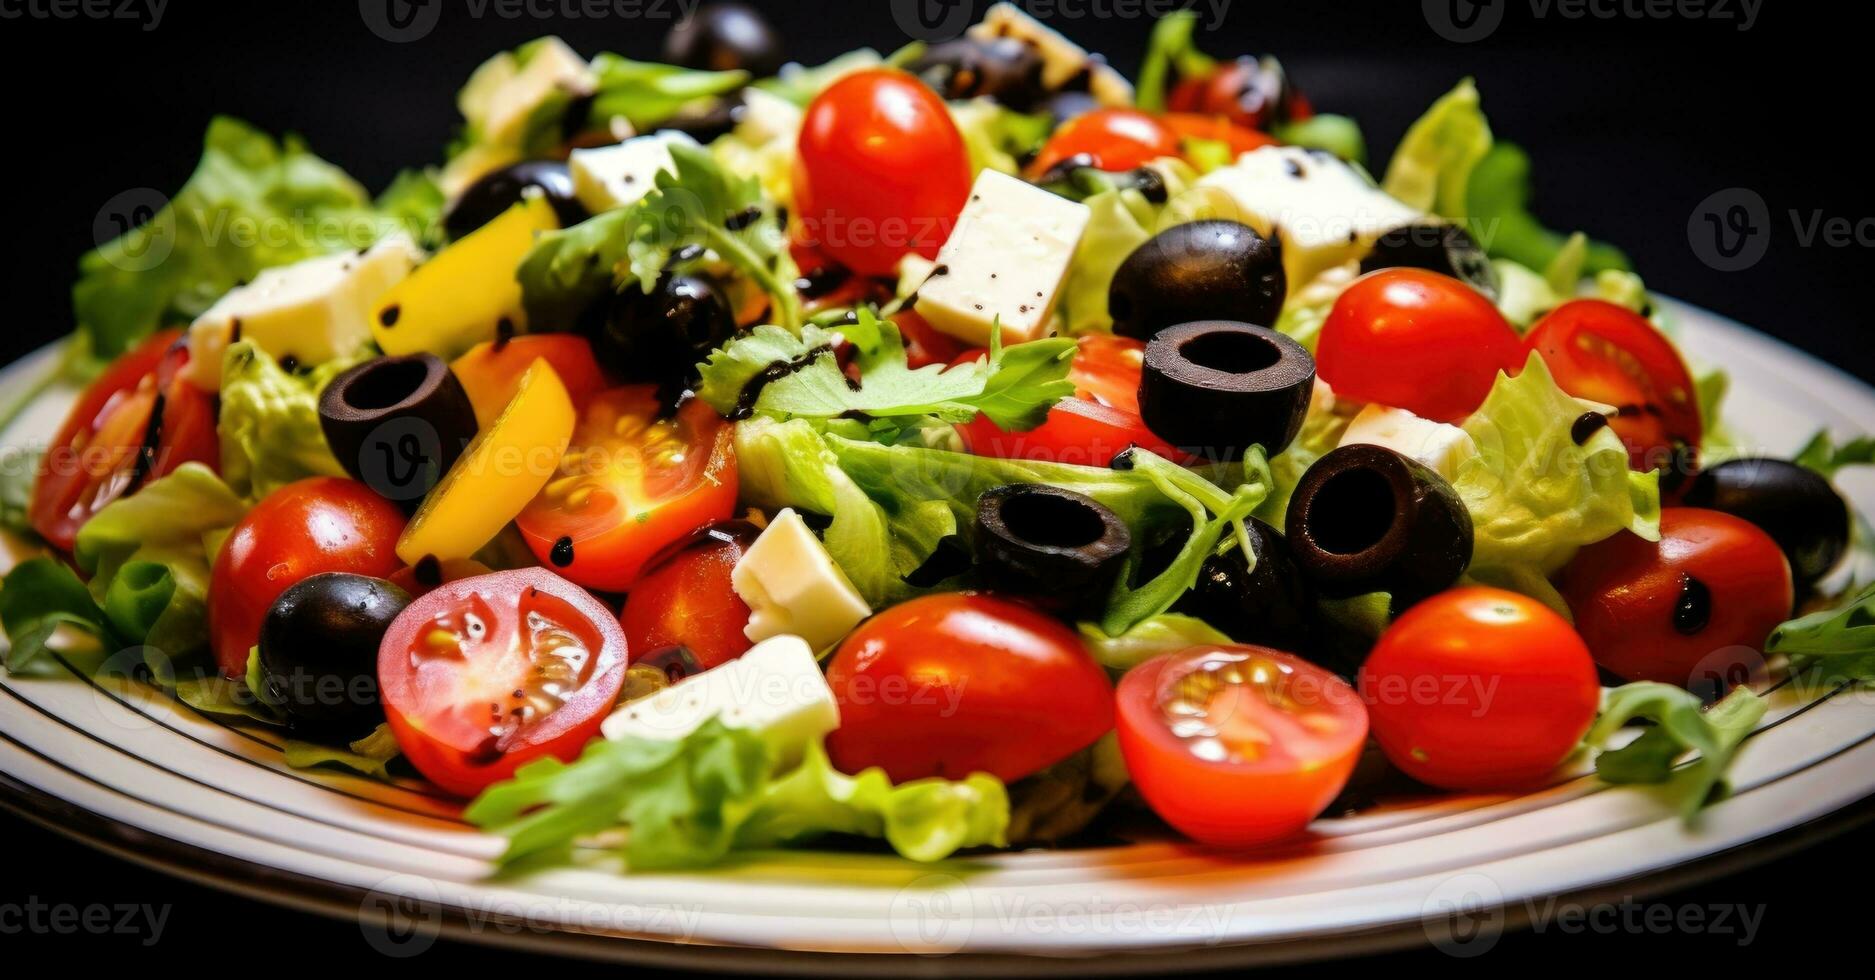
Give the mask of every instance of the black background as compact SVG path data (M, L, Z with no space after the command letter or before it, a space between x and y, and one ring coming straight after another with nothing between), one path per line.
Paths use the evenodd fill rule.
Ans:
M1725 16L1635 16L1643 0L1603 0L1589 16L1566 17L1567 0L1499 0L1504 24L1485 41L1456 45L1432 30L1418 0L1342 4L1232 0L1223 28L1204 36L1213 53L1275 52L1322 110L1359 117L1378 162L1422 109L1465 74L1476 76L1498 136L1524 145L1536 162L1536 210L1554 227L1583 229L1626 248L1651 287L1737 318L1875 381L1875 359L1863 334L1870 245L1805 243L1796 221L1875 218L1875 198L1864 164L1869 95L1867 26L1823 5L1767 1L1747 31L1738 0L1724 4ZM155 31L131 20L0 18L0 76L10 189L0 361L10 360L69 330L69 287L76 257L95 244L93 221L113 194L146 186L170 193L187 178L211 114L232 113L270 130L293 130L375 190L403 166L437 162L456 122L453 94L481 58L542 33L558 33L579 49L654 58L668 18L500 17L494 7L448 2L434 33L410 44L390 44L368 31L354 0L240 4L171 0ZM175 903L160 953L186 948L195 962L219 971L267 971L307 953L339 960L372 956L357 929L222 896L105 858L8 817L0 821L0 901ZM1833 900L1850 869L1852 838L1665 899L1670 904L1751 903L1767 910L1757 943L1739 950L1732 936L1508 936L1482 963L1500 967L1547 965L1629 969L1628 954L1661 953L1690 968L1799 956L1859 925L1861 902ZM889 50L904 40L886 0L839 3L765 3L797 59L814 64L862 43ZM1719 273L1701 262L1689 241L1688 222L1709 194L1737 186L1757 192L1769 205L1766 257L1745 272ZM1131 74L1144 48L1147 20L1099 15L1138 8L1117 0L1059 0L1054 23ZM31 945L109 959L145 954L134 939L5 936L9 952ZM421 967L521 965L520 957L442 945L415 963ZM1451 962L1431 951L1371 961L1378 967L1438 968ZM0 0L1 13L48 0ZM532 10L558 12L561 0L537 0ZM675 11L674 0L645 0L658 11Z

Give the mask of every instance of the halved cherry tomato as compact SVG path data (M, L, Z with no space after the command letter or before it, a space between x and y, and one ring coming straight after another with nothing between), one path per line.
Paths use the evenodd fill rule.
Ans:
M290 586L319 573L342 572L381 578L392 575L402 565L394 550L406 518L399 508L357 481L332 477L315 477L292 483L266 496L235 525L215 557L206 600L211 644L218 666L227 677L244 677L250 648L257 643L260 626L273 602Z
M561 380L576 410L582 411L607 384L585 336L568 333L542 333L480 343L451 363L450 369L467 393L476 413L478 425L488 427L513 398L526 371L537 358L546 360Z
M1009 783L1047 767L1092 744L1113 727L1112 686L1071 628L1027 606L977 593L951 593L921 597L889 608L866 621L843 641L828 667L827 680L840 706L841 726L826 739L829 756L837 768L852 774L877 764L896 782L935 776L958 778L983 770Z
M971 179L967 149L941 97L912 75L883 68L850 73L820 93L808 107L798 138L793 186L798 220L810 243L860 275L889 277L907 251L934 258L967 200Z
M649 558L700 527L732 516L738 491L737 467L732 446L733 427L700 400L687 401L672 418L663 418L655 384L616 388L596 396L582 418L556 473L516 519L517 526L540 561L581 585L604 591L624 591L632 586Z
M1476 791L1524 788L1543 779L1576 748L1599 708L1601 689L1588 648L1567 621L1536 600L1492 587L1461 587L1416 604L1385 631L1360 671L1358 684L1371 716L1374 734L1388 759L1408 776L1439 788Z
M158 332L116 360L82 393L39 462L27 517L36 531L55 547L70 552L79 529L101 508L190 461L219 466L214 400L180 376L189 355L178 330Z
M545 756L571 761L597 733L622 687L627 657L625 639L610 611L582 589L542 568L503 571L448 583L415 600L395 619L379 647L378 673L385 714L404 754L426 778L446 791L466 797L511 776L520 765Z
M1609 423L1628 447L1633 468L1644 471L1662 468L1662 490L1671 494L1690 483L1704 431L1694 381L1674 345L1640 314L1604 300L1584 299L1565 303L1541 318L1525 338L1529 349L1542 354L1559 387L1571 395L1613 406L1618 410Z
M1787 559L1770 535L1744 520L1720 512L1694 508L1665 508L1660 516L1661 541L1651 543L1627 531L1581 550L1563 571L1558 584L1597 663L1625 679L1661 681L1716 697L1761 675L1765 666L1760 652L1772 629L1791 615L1794 585Z
M1182 140L1200 140L1223 143L1228 147L1233 160L1241 154L1280 143L1274 137L1231 121L1227 116L1194 112L1190 113L1166 113L1158 118Z
M759 534L759 529L745 521L729 521L704 528L666 549L665 553L646 564L647 570L628 595L620 618L634 661L659 650L680 646L688 649L701 669L707 670L739 657L753 645L744 633L752 612L732 587L730 572Z
M1158 158L1178 156L1181 148L1179 136L1160 119L1137 110L1121 108L1101 108L1074 118L1057 129L1027 169L1031 177L1042 175L1061 161L1077 157L1085 157L1084 165L1107 171L1132 170Z
M1076 397L1057 402L1042 425L1027 432L1008 433L983 416L957 428L968 451L977 455L1009 459L1025 459L1104 467L1119 453L1133 445L1179 461L1185 457L1149 430L1139 415L1138 396L1145 344L1135 339L1102 334L1090 334L1078 339L1078 349L1068 376L1076 388ZM961 355L954 363L974 362L987 354L980 350Z
M1116 701L1119 742L1130 774L1151 808L1176 829L1201 843L1249 847L1297 834L1342 792L1359 758L1368 727L1367 712L1353 689L1333 674L1292 655L1256 646L1200 646L1154 658L1128 672L1119 685Z
M1316 355L1319 376L1341 397L1405 409L1434 421L1454 422L1473 412L1486 399L1500 371L1515 375L1522 367L1526 353L1521 340L1488 298L1458 279L1419 269L1396 268L1377 271L1355 281L1337 299L1319 334Z

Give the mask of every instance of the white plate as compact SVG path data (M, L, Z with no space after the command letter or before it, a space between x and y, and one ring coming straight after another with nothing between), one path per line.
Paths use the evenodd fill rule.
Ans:
M1327 956L1428 941L1453 948L1492 940L1498 930L1542 914L1548 895L1631 894L1722 869L1741 855L1865 814L1875 789L1875 697L1854 690L1806 697L1786 685L1769 693L1774 706L1733 767L1734 794L1689 827L1645 789L1611 789L1588 777L1560 775L1548 790L1516 797L1451 797L1318 822L1312 839L1277 851L1232 855L1176 844L997 854L924 866L872 855L795 852L758 855L709 873L618 876L593 862L492 881L487 860L500 845L458 822L453 805L429 789L285 767L276 735L208 720L152 689L119 681L90 682L54 664L49 677L0 677L0 803L117 854L271 901L357 918L374 944L390 952L418 952L439 934L582 955L671 964L797 971L1094 972L1165 969L1173 952L1182 966ZM1789 454L1821 425L1843 436L1866 433L1875 417L1875 392L1810 357L1709 313L1672 303L1687 348L1697 360L1726 365L1734 382L1725 413L1763 451ZM8 447L45 439L71 396L51 393L5 437ZM0 403L51 357L44 351L0 374ZM1863 512L1875 512L1875 483L1853 473L1843 487ZM1452 935L1446 918L1453 907L1478 907L1480 932Z

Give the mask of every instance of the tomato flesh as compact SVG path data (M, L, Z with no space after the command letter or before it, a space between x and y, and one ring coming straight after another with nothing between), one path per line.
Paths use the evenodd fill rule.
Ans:
M1076 387L1076 397L1056 403L1041 426L1025 432L1008 432L983 416L957 428L967 450L981 456L1105 466L1120 452L1134 446L1180 461L1184 454L1150 431L1139 414L1138 395L1145 345L1136 339L1092 333L1081 338L1068 378ZM980 350L961 355L955 363L974 361L987 355Z
M741 656L753 645L744 632L752 612L732 587L731 572L760 531L751 523L731 521L701 530L687 540L681 541L664 558L654 559L628 595L620 618L634 661L653 652L680 646L690 650L701 669L710 669Z
M576 409L583 410L605 385L605 379L593 354L590 342L581 335L566 333L543 333L484 342L477 345L451 363L451 371L462 385L476 412L478 423L485 427L493 422L518 391L522 377L536 359L545 359L560 379Z
M1122 171L1134 169L1159 158L1179 156L1181 146L1179 136L1161 120L1138 110L1119 108L1102 108L1076 117L1057 129L1028 167L1027 172L1032 177L1044 174L1063 161L1078 158L1077 163L1107 171Z

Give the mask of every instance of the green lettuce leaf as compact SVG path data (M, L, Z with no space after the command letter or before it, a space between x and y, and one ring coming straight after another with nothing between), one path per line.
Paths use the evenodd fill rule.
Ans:
M1467 191L1474 169L1492 147L1492 133L1481 109L1478 89L1469 77L1438 101L1408 129L1390 162L1381 187L1387 194L1419 210L1432 212L1460 222L1469 216Z
M1280 123L1274 127L1272 135L1285 144L1323 150L1346 162L1365 165L1367 157L1367 145L1357 121L1345 116L1322 113L1305 120Z
M1017 113L986 96L949 104L951 117L964 141L973 175L987 168L1014 175L1019 172L1021 162L1037 151L1050 134L1053 122L1046 113L1030 114Z
M611 53L600 53L591 60L591 67L599 82L591 104L588 129L603 129L614 117L628 120L636 132L649 132L691 103L737 91L750 80L749 73L741 70L721 71L701 71L664 64L633 61Z
M1875 655L1875 585L1869 585L1837 607L1816 612L1784 622L1772 631L1764 649L1767 654L1785 654L1796 657L1818 658L1822 657L1841 658Z
M1113 276L1126 258L1155 234L1174 222L1164 204L1153 205L1137 188L1118 186L1089 195L1083 202L1090 210L1089 222L1072 260L1061 304L1066 330L1071 336L1092 332L1111 332L1112 322L1107 303ZM1168 200L1185 193L1195 181L1197 174L1183 161L1159 160L1151 164L1165 182Z
M1752 731L1767 709L1767 702L1742 685L1708 709L1698 697L1681 688L1655 682L1628 684L1607 694L1602 713L1583 740L1598 749L1631 720L1643 719L1654 723L1637 738L1620 748L1603 751L1596 757L1596 771L1603 780L1617 784L1669 784L1666 792L1688 819L1723 793L1724 777L1739 744ZM1683 768L1677 762L1689 752L1697 752L1698 758Z
M1530 160L1525 152L1513 144L1499 142L1473 167L1460 216L1468 218L1474 239L1494 258L1510 259L1532 269L1548 269L1568 243L1569 237L1544 227L1529 210L1530 182ZM1612 245L1587 241L1582 269L1589 274L1632 268L1627 257Z
M1080 623L1078 629L1089 651L1097 662L1111 671L1124 672L1158 655L1204 644L1229 644L1233 642L1229 637L1197 618L1176 613L1165 613L1145 618L1117 636L1107 634L1097 623Z
M1194 11L1188 9L1166 14L1157 21L1149 38L1136 89L1136 103L1141 110L1154 113L1165 111L1169 89L1179 78L1201 76L1208 73L1217 63L1197 48L1194 36L1199 18Z
M15 566L0 585L0 623L10 643L3 663L10 672L19 672L48 650L48 643L59 626L69 626L103 641L110 650L127 645L114 631L96 600L69 567L52 557L34 557Z
M220 416L218 424L222 470L229 486L243 499L254 502L287 483L313 476L345 476L345 471L327 445L318 416L318 395L329 381L364 358L367 352L321 364L303 373L289 373L250 340L230 344L224 353Z
M284 746L284 761L291 767L299 769L326 767L344 769L385 781L392 780L389 764L401 755L400 746L388 724L381 724L370 734L341 748L297 739L288 739Z
M1875 464L1875 437L1858 436L1838 445L1826 429L1818 431L1794 457L1793 462L1810 469L1828 478L1833 478L1841 469L1851 466Z
M441 220L446 204L445 196L435 174L425 170L407 169L400 172L375 201L375 207L389 221L404 229L416 243L426 248L435 248L443 242Z
M1271 492L1256 512L1256 517L1278 529L1285 526L1287 507L1296 487L1309 467L1322 456L1337 448L1350 422L1361 406L1332 397L1325 385L1318 384L1314 391L1298 435L1284 451L1269 461L1271 476Z
M0 528L15 534L37 538L36 533L31 526L28 513L37 473L44 450L33 447L7 447L0 459ZM0 423L0 431L4 431L4 423Z
M807 66L797 63L784 65L777 77L756 81L755 87L784 98L804 108L823 90L848 74L881 66L885 61L878 52L870 48L860 48L845 53L821 65Z

